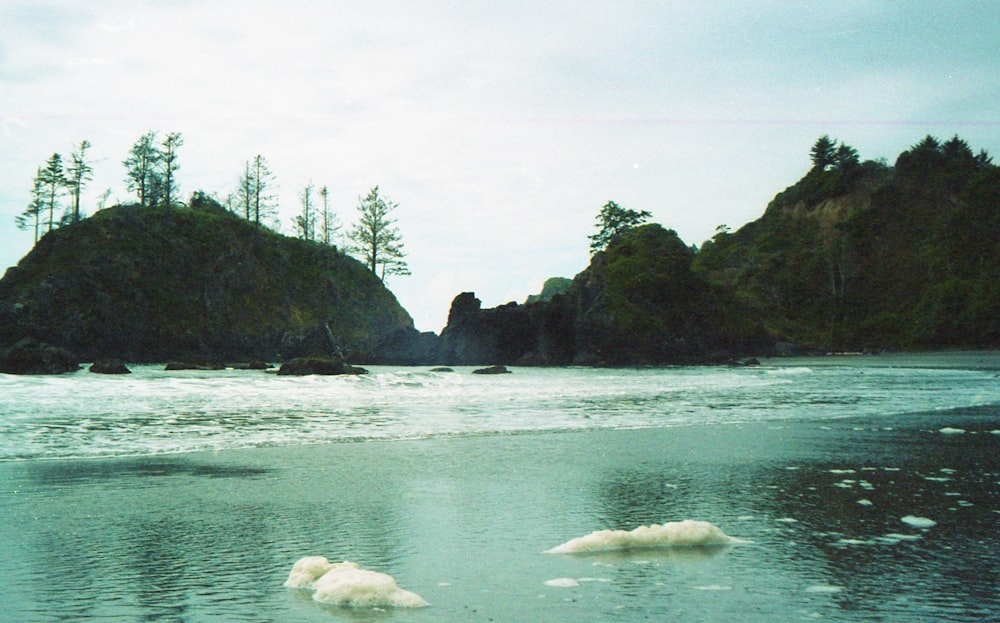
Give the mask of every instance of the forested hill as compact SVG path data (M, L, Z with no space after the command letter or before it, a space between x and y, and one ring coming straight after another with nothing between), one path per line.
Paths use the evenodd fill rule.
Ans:
M370 270L332 247L282 236L229 214L210 199L187 208L116 207L100 211L88 219L47 233L27 256L0 281L0 349L26 336L67 348L84 361L110 356L136 362L200 358L236 361L250 359L276 360L314 352L339 352L357 361L370 360L383 343L416 333L410 316Z
M716 283L733 290L780 340L824 350L852 350L897 348L1000 347L1000 170L985 152L976 153L958 136L943 142L930 136L898 156L894 164L872 161L860 162L856 150L823 136L812 151L813 167L801 180L776 196L761 218L733 232L723 229L699 251L694 266Z

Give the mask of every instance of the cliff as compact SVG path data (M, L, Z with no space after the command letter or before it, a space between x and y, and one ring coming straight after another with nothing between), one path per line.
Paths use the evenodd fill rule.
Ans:
M375 275L358 262L330 247L282 236L227 213L211 201L199 207L165 210L133 206L104 209L84 221L47 233L27 256L0 281L0 348L25 337L67 348L84 362L110 356L137 362L157 362L175 359L276 360L311 354L341 354L362 362L392 353L385 345L405 342L416 335L411 318Z

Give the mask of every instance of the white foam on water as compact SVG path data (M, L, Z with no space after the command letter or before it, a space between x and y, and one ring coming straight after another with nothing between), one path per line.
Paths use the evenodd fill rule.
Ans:
M551 579L544 582L546 586L562 588L567 588L578 587L580 584L578 580L571 578L558 578L554 579Z
M902 541L912 541L919 540L923 537L919 535L892 533L887 534L876 538L877 541L892 545L896 544Z
M692 587L696 590L705 591L729 591L733 590L733 586L723 585L701 585Z
M937 525L937 522L928 518L911 515L908 515L901 518L900 521L915 528L930 528Z
M295 563L284 585L290 588L309 589L315 591L312 598L318 602L329 604L357 607L423 607L429 605L424 599L415 593L401 589L391 575L363 569L353 562L331 563L323 556L309 556L301 559Z
M857 504L864 506L872 506L874 502L872 502L866 498L864 498L857 501Z
M838 593L843 591L843 587L830 585L814 585L806 588L804 592L811 593Z
M614 551L641 549L718 546L742 542L727 535L719 528L709 522L693 520L675 521L660 525L640 526L631 531L619 530L601 530L571 540L544 552L560 554Z
M943 434L963 434L967 432L965 429L956 428L948 427L943 428L938 431Z

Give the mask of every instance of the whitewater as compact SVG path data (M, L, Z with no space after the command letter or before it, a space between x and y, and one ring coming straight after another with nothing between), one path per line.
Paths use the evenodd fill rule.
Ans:
M1000 401L995 369L975 366L985 356L971 353L918 359L910 356L853 357L780 360L762 367L684 367L641 369L521 368L499 379L470 374L472 367L437 373L429 368L371 367L368 376L290 377L244 370L166 372L160 365L132 366L133 375L111 376L86 373L49 377L0 375L0 460L123 456L324 443L347 440L412 439L439 436L654 427L882 415L994 404Z
M243 370L166 372L161 366L139 365L127 377L80 373L56 377L0 377L0 619L12 623L131 621L221 622L258 621L529 621L548 622L669 620L712 623L734 621L979 621L1000 619L1000 565L1000 353L932 353L767 360L755 367L676 367L641 369L515 368L509 376L477 376L467 367L439 373L428 368L372 367L365 377L293 377Z

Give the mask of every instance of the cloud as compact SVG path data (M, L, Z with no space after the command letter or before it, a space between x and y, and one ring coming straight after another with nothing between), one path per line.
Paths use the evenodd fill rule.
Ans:
M126 200L120 162L135 139L149 129L184 133L179 179L184 194L199 188L224 195L235 187L244 162L260 152L270 161L280 188L285 231L298 205L297 192L308 181L330 186L332 204L343 221L352 221L357 198L377 183L395 202L414 275L391 284L420 327L441 327L453 294L474 289L488 306L537 291L541 275L571 276L588 262L587 241L597 209L608 199L645 211L693 244L708 238L720 222L735 228L760 215L770 198L805 172L810 144L823 133L855 145L865 157L892 157L926 133L962 133L975 148L1000 149L995 103L1000 81L994 70L1000 33L984 2L945 9L922 3L793 4L763 1L700 3L631 2L347 3L302 0L284 3L111 1L84 4L64 0L0 4L0 85L4 90L0 160L0 265L14 263L31 243L12 228L13 217L24 203L35 168L53 151L67 152L75 141L90 139L97 162L88 205L106 189Z

